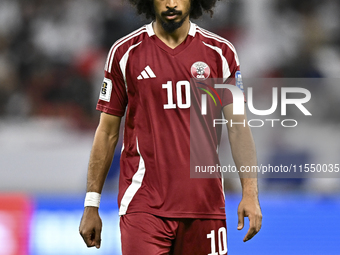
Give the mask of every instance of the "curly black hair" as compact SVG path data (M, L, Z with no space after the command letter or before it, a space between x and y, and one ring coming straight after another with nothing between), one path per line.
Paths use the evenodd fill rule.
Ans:
M190 19L191 18L196 19L202 16L203 12L203 11L208 12L212 17L213 13L212 8L214 7L217 1L218 0L191 0L192 7L191 5ZM150 18L155 19L153 0L129 0L129 1L132 5L136 6L138 14L145 14L146 18L148 19Z

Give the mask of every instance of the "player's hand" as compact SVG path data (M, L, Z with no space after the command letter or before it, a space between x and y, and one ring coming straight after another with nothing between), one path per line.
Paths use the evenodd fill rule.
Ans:
M88 247L94 247L94 246L98 249L100 248L101 242L101 238L102 222L100 216L99 218L98 208L96 207L85 207L83 215L80 223L79 232L87 246Z
M238 225L237 229L239 230L243 229L244 225L244 217L248 217L249 221L249 227L248 231L243 240L245 242L249 240L257 234L261 228L262 222L262 215L260 206L257 198L249 197L243 197L238 207Z

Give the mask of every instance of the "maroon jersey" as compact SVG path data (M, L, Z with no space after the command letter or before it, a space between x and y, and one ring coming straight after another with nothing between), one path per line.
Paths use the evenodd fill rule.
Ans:
M164 217L177 218L200 218L225 219L225 210L223 186L221 179L190 178L190 109L191 101L189 83L192 78L203 80L207 78L226 78L234 77L239 70L239 61L234 48L230 42L191 23L188 37L178 46L174 49L170 48L155 35L151 24L144 26L116 42L110 50L105 67L105 76L96 110L118 116L123 116L126 109L126 115L120 173L118 201L120 215L136 212L144 212ZM232 96L221 96L222 106L232 103ZM212 134L213 140L217 140L217 134Z

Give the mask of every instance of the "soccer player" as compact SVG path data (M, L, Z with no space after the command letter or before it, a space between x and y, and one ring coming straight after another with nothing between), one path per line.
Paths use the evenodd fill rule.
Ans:
M80 233L88 247L100 247L102 223L98 211L100 196L119 136L119 128L122 116L126 115L119 184L118 204L119 208L122 251L123 255L142 254L148 255L159 254L183 254L208 255L227 254L225 204L222 178L190 178L190 107L195 97L190 97L190 80L203 81L209 78L240 78L239 61L234 47L230 42L192 23L188 18L199 18L203 11L211 12L216 0L130 0L137 8L139 13L152 18L153 22L133 32L114 43L108 55L105 67L105 75L97 107L102 113L95 135L89 163L84 213L80 225ZM238 208L238 229L243 229L245 216L249 218L249 228L243 241L251 239L261 228L262 216L258 198L257 179L240 174L242 189L242 199ZM234 161L238 169L242 166L253 166L257 165L255 147L250 129L247 125L232 125L228 124L228 132ZM233 101L230 95L221 96L220 112L236 123L246 122L246 115L233 115ZM217 133L211 133L213 142L217 146ZM217 154L216 149L211 152L213 156Z

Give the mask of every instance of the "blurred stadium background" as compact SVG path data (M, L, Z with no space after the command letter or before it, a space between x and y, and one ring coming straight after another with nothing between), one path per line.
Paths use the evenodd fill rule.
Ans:
M95 110L103 75L103 68L107 52L114 41L149 21L135 15L135 11L126 1L106 0L95 1L89 0L0 0L0 255L27 255L120 254L118 215L116 200L119 155L115 156L104 191L101 210L104 225L101 250L87 249L78 232L85 191L87 164L93 137L99 114ZM332 83L320 85L315 84L309 88L312 94L310 105L313 117L294 129L276 128L253 129L258 152L259 163L302 163L333 164L340 163L340 123L339 98L340 58L340 1L336 0L232 0L219 2L212 20L207 15L194 22L234 42L241 61L243 77L294 77L334 79ZM259 179L260 197L264 217L262 231L251 241L243 245L242 240L247 230L237 231L237 205L240 198L240 185L237 179L227 179L226 191L228 227L228 254L339 254L340 179L313 178L309 175L302 179ZM258 93L264 100L270 94L265 86L259 86Z

